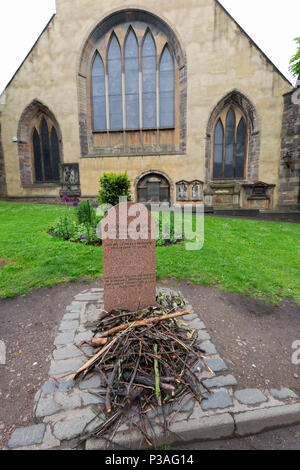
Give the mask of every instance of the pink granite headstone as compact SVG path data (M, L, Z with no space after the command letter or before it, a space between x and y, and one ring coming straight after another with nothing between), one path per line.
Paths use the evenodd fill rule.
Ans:
M156 236L155 223L150 213L145 206L141 204L123 202L109 210L102 223L103 259L104 301L104 307L107 312L113 309L124 309L135 312L138 308L155 305L156 299Z

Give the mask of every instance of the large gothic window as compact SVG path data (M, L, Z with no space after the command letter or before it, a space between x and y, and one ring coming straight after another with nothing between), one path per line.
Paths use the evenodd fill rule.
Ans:
M176 116L176 64L172 50L165 35L154 27L141 22L123 23L107 32L97 45L91 65L91 88L92 128L95 147L119 147L123 145L129 146L158 145L174 144L175 140Z
M38 118L34 124L32 134L32 143L34 163L34 178L36 183L59 182L60 176L59 170L60 160L60 145L55 127L51 120L46 116L43 115Z
M244 117L239 109L232 107L226 107L217 119L214 130L213 141L213 179L243 179L245 176L245 169L247 153L247 129Z

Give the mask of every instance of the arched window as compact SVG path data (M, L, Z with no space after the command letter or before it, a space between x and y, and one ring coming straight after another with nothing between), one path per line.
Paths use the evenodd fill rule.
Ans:
M139 129L140 125L139 110L139 55L137 38L131 28L127 37L125 45L125 88L126 110L126 129Z
M118 130L123 129L123 114L122 91L122 62L121 51L119 43L115 34L113 34L109 46L107 59L108 69L109 98L109 106L110 128L112 130Z
M213 179L243 179L245 176L245 162L247 154L247 130L244 117L239 109L238 109L231 106L224 109L217 119L214 131L213 142Z
M87 82L91 89L89 94L91 98L91 137L88 141L88 146L92 144L98 155L105 154L121 154L123 149L130 154L149 148L149 152L165 153L174 151L177 143L177 149L181 138L180 127L182 123L176 105L179 101L179 72L173 47L167 35L157 27L140 21L131 23L122 23L110 29L97 41L91 60L91 79Z
M105 74L103 62L101 57L98 52L95 57L92 69L92 84L93 106L93 126L95 130L106 130L107 127L106 122L106 93Z
M165 47L161 58L160 67L160 127L174 127L174 62L168 47Z
M32 143L34 163L34 178L36 183L57 183L60 179L60 173L59 169L60 161L60 145L55 127L50 118L42 114L34 123L32 135Z
M142 91L143 125L144 128L156 128L157 124L156 88L157 88L156 77L156 48L154 40L150 32L148 31L145 37L142 50Z

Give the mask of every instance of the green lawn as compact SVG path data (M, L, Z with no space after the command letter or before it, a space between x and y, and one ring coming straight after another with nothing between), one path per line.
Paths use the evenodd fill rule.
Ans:
M300 305L300 225L271 222L206 217L205 222L205 243L202 251L186 251L184 244L157 247L157 278L170 277L190 280L195 283L210 285L229 291L266 298L274 302L280 297L289 297ZM27 292L35 288L52 285L81 278L95 278L102 274L102 249L98 247L90 247L54 239L46 233L47 226L68 209L64 207L41 205L8 203L0 202L0 297L10 297Z

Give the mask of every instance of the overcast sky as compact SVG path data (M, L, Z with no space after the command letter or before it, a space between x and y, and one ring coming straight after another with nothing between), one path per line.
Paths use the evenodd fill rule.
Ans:
M288 70L289 60L296 51L296 45L293 39L300 36L300 0L275 1L271 0L220 0L223 5L239 23L286 77L295 85L296 79L292 77ZM0 77L0 92L3 90L27 54L52 15L55 11L55 0L1 0L0 7L0 62L1 66Z

